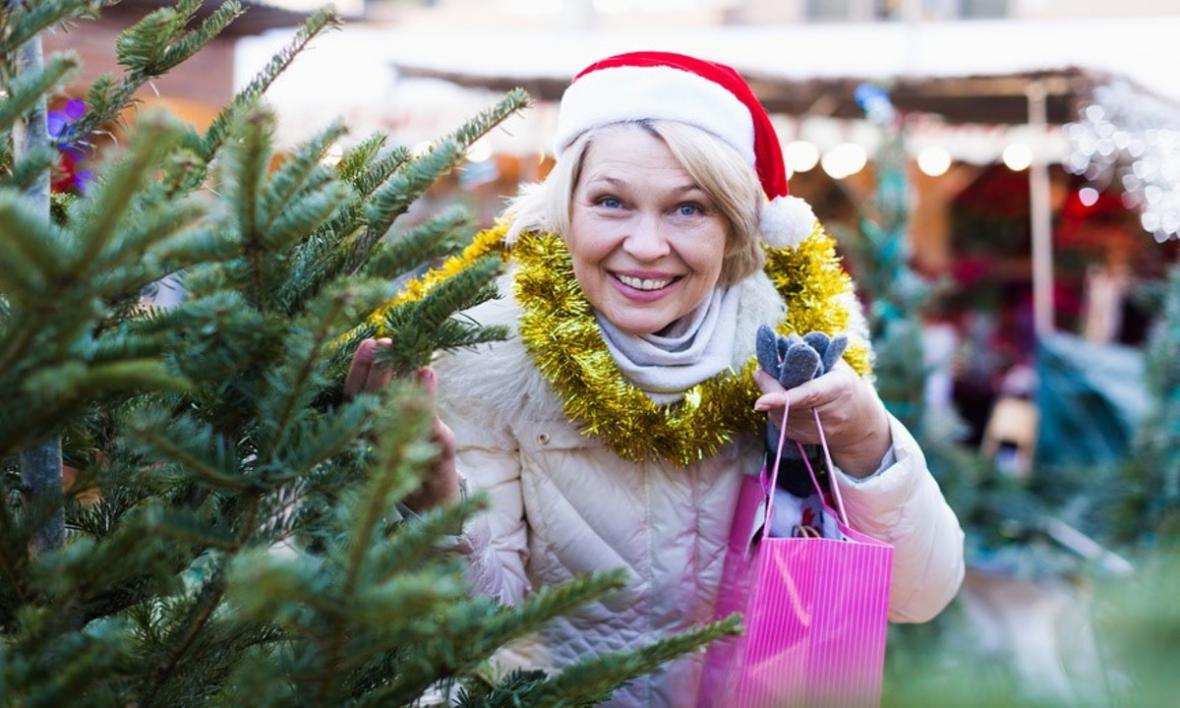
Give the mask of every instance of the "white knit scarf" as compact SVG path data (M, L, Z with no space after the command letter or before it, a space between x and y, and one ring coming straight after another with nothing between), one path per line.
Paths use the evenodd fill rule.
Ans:
M665 405L680 400L687 389L712 377L731 366L734 349L739 293L737 288L719 286L714 289L709 298L693 311L675 322L661 334L633 335L621 331L600 313L595 313L604 341L614 360L626 378L643 391L657 404Z

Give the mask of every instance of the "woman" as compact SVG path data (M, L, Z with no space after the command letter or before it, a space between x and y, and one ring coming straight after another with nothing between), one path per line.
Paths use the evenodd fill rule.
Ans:
M804 202L788 197L780 147L765 111L733 69L676 54L634 53L605 59L581 73L562 97L554 168L543 183L523 192L510 208L503 238L511 247L513 264L501 285L504 296L469 312L478 323L507 325L515 333L508 341L444 356L436 364L442 456L434 475L410 503L416 510L457 499L461 482L490 494L491 508L470 523L461 540L477 589L510 604L541 585L562 583L586 572L624 567L631 575L627 588L552 623L535 638L504 652L504 663L555 669L588 653L633 648L711 620L741 475L756 473L763 462L765 410L776 427L789 399L788 435L804 443L818 442L812 410L823 422L851 525L896 547L890 613L893 621L925 621L941 610L955 594L962 577L962 534L909 432L886 412L869 381L864 321L829 241ZM779 324L779 330L844 332L852 341L844 360L827 374L788 391L752 364L757 326ZM697 655L671 663L663 673L631 683L612 699L620 705L693 705L703 657ZM359 350L349 387L381 384L369 371L373 342ZM423 378L433 390L435 373L425 370Z

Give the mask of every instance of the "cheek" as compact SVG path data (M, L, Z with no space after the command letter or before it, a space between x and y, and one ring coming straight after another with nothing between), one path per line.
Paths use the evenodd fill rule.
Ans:
M723 233L712 237L695 240L687 249L682 251L683 257L691 268L705 280L709 281L710 287L716 283L720 275L727 248L727 238Z
M600 224L596 223L592 218L577 215L576 211L571 216L569 233L566 238L566 243L576 270L589 270L608 257L614 247L611 232Z

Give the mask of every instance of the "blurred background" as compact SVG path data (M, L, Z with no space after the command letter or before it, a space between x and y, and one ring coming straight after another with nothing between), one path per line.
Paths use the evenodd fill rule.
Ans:
M410 221L459 202L488 227L520 184L541 179L552 164L549 144L561 91L579 68L610 53L640 49L680 51L728 63L743 73L774 117L786 156L792 193L807 199L840 242L870 306L879 357L879 387L889 407L919 434L937 476L968 532L969 573L959 600L932 626L894 629L886 702L1101 704L1164 705L1176 690L1180 621L1170 599L1179 589L1171 555L1180 500L1180 275L1167 279L1180 259L1180 87L1174 43L1180 38L1180 3L1173 0L361 0L340 0L347 26L316 42L269 91L283 145L292 146L341 116L355 142L377 130L418 151L516 85L528 89L536 104L470 148L466 164L416 203ZM317 0L245 2L248 12L221 38L139 97L144 105L161 104L201 129L282 45ZM51 107L51 132L85 114L84 89L99 73L116 70L113 39L163 0L122 0L96 21L46 38L47 49L78 50L86 72ZM85 191L92 166L121 134L111 125L97 144L64 146L53 189Z

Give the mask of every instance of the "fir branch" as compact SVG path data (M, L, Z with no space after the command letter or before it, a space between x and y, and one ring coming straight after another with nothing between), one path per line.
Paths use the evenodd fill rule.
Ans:
M344 558L344 576L341 592L342 601L347 604L354 595L379 524L389 511L394 497L404 496L418 482L414 470L420 468L434 456L432 447L421 442L429 429L430 417L426 403L411 390L396 396L397 424L386 428L379 438L376 465L362 492L351 504L348 533L342 550ZM339 622L326 645L322 677L317 691L318 701L322 702L328 697L336 677L331 669L336 665L345 640L345 625Z
M357 265L366 261L369 251L391 226L395 219L406 211L411 203L429 188L439 177L453 169L463 159L462 149L453 141L446 141L430 152L407 165L395 176L375 191L366 211L367 228L361 240L349 255L349 261Z
M360 433L364 431L376 411L375 402L355 399L339 409L332 410L330 416L301 423L292 427L285 446L278 450L273 474L266 476L266 482L273 484L284 483L304 476L342 452L355 443Z
M66 76L76 70L79 64L76 54L71 52L52 56L40 69L22 72L6 87L7 95L0 103L0 130L8 131L24 114L35 106L38 100L58 86Z
M5 3L4 11L7 15L4 24L9 31L3 34L0 40L0 56L12 55L23 45L45 30L73 18L82 16L93 11L98 3L88 0L42 0L34 3Z
M376 530L389 511L394 501L402 497L417 486L421 469L436 457L434 446L425 442L431 419L428 405L417 392L416 387L412 385L394 393L392 409L398 411L396 419L379 431L378 449L374 467L359 496L349 504L349 531L343 551L345 558L345 580L343 584L344 597L351 595L362 572L366 556L377 535Z
M333 7L326 7L319 10L311 15L299 29L290 44L274 56L264 69L248 84L214 120L204 135L202 155L206 160L210 160L220 147L226 136L229 128L266 90L313 38L325 30L339 27L340 21Z
M28 539L21 529L16 526L9 503L9 490L0 478L0 573L6 578L5 589L0 592L12 591L18 601L27 602L30 596L26 571L28 560ZM0 614L0 627L7 627L11 620L10 609L4 605Z
M309 404L330 382L323 374L326 347L338 333L368 307L388 296L388 284L369 282L337 288L319 298L308 307L308 313L299 323L299 333L288 337L285 361L268 382L268 394L260 401L259 410L264 412L264 438L260 445L273 458L291 443L286 436L288 427L299 411ZM287 465L300 458L319 459L323 454L310 454L305 450L301 455L285 456ZM313 435L304 439L319 439L321 435Z
M591 574L558 586L543 586L515 607L500 607L490 616L468 617L476 626L467 628L458 616L446 634L423 647L412 662L408 656L402 663L408 666L384 686L359 700L360 706L401 705L415 701L439 676L453 676L467 671L511 638L523 636L538 629L553 618L567 613L576 607L625 586L627 571L619 570Z
M23 155L20 161L8 166L9 174L5 177L0 177L0 188L18 191L24 191L35 188L37 182L58 163L60 156L57 150L51 147L46 147L41 149L32 150ZM64 201L70 199L72 195L65 193L53 193L50 198ZM51 214L55 217L64 210L59 208L60 204L51 204ZM55 223L61 223L62 219L52 218ZM5 164L0 159L0 165Z
M59 706L77 704L80 696L85 696L89 705L113 705L116 694L111 685L110 677L119 675L129 658L126 651L127 638L122 627L114 626L89 633L77 633L64 642L34 657L23 657L27 662L57 669L35 678L36 684L26 688L27 696L17 705L38 706Z
M484 645L479 653L491 651L513 637L523 636L537 630L546 623L556 617L567 614L577 607L624 587L629 576L624 568L616 570L592 573L561 585L542 587L514 608L501 608L494 619L487 623L479 642Z
M190 512L179 510L166 510L153 519L152 531L168 536L173 539L205 549L210 548L232 551L237 547L237 539L230 533L225 530L209 525L207 521L199 516Z
M153 537L168 513L158 499L150 499L143 502L130 513L105 538L79 537L55 557L37 558L31 570L47 604L56 605L56 613L66 616L81 608L84 615L91 615L95 608L110 601L112 595L135 585L154 584L154 591L164 591L175 583L174 574L178 566L191 562L192 555L174 545L161 549L144 543L144 539Z
M422 264L449 254L464 244L451 237L459 229L470 224L469 214L460 207L455 207L432 218L392 241L385 240L376 248L366 264L361 268L361 273L369 277L394 278Z
M112 241L98 256L98 261L109 268L128 265L141 261L148 249L186 229L205 216L205 207L194 200L168 200L161 194L155 199L146 199L151 202L149 208L136 210L132 223L118 234L118 238Z
M125 40L130 29L122 35L117 43L120 64L130 68L132 73L153 77L161 76L189 58L222 32L231 22L245 12L238 0L226 0L203 20L198 28L177 37L190 20L192 15L201 4L201 0L180 0L176 7L177 22L168 24L168 31L161 39L166 38L170 41L152 45L152 39L144 36L152 31L150 27L133 39ZM136 49L148 49L148 55L139 55L146 61L136 61Z
M127 433L130 440L144 452L172 462L179 466L179 471L215 488L241 492L253 489L256 484L238 471L231 443L207 424L186 416L170 416L154 411L145 411L129 422Z
M355 188L360 189L360 179L369 168L369 164L377 158L387 141L387 136L383 133L377 132L372 134L351 148L344 152L336 166L335 170L337 178L352 184Z
M270 143L274 120L273 114L266 110L256 109L246 116L235 131L236 136L226 167L235 222L246 264L247 283L245 288L249 302L257 309L261 309L265 297L266 247L263 239L264 235L259 229L259 193L264 182L271 151Z
M301 144L292 155L271 177L262 199L263 213L263 228L268 228L297 196L318 187L331 178L331 172L319 164L331 146L348 131L341 121L336 121L311 139Z
M356 178L354 185L362 196L369 197L396 172L409 162L411 157L410 151L402 145L389 150L370 165Z
M420 300L404 303L390 310L386 316L386 329L392 334L393 344L379 352L379 361L393 368L395 372L406 373L426 365L434 351L440 348L449 349L502 338L508 333L502 328L489 328L481 330L476 323L466 323L450 317L456 312L467 309L489 298L495 291L489 292L488 287L503 266L503 260L497 255L482 258L470 267L439 284Z
M202 630L220 604L225 591L225 560L218 564L213 576L202 587L194 604L182 623L165 641L174 647L166 662L160 666L142 704L146 708L153 706L157 696L173 673L185 654L197 639Z
M614 652L596 656L567 668L554 678L544 682L524 698L526 704L540 706L563 705L570 703L594 703L606 700L611 692L628 681L656 670L667 661L702 648L712 641L724 636L734 636L741 632L740 615L732 615L724 620L660 641L634 652Z
M227 0L205 19L200 27L181 36L184 27L200 5L200 0L180 0L176 7L167 7L154 11L123 32L117 41L117 61L129 70L121 81L108 74L101 75L91 86L87 98L88 110L61 138L62 143L86 140L97 129L108 122L116 119L125 108L133 103L135 94L147 81L161 76L192 55L216 36L234 19L243 12L238 0Z
M148 181L170 148L179 138L179 130L174 121L161 114L150 114L141 117L137 123L137 132L128 154L108 174L77 206L71 219L74 225L80 250L71 260L69 272L73 278L94 270L97 257L117 235L117 226L126 217L142 184Z
M149 260L160 264L160 269L165 273L174 272L193 265L218 263L229 259L238 254L239 242L219 224L213 223L193 229L184 230L162 239L148 250L147 256Z
M279 215L265 232L263 241L267 249L273 252L285 251L290 245L307 237L339 211L352 198L352 189L345 183L333 181L288 203Z
M374 135L346 155L338 169L338 175L353 184L356 193L315 236L302 244L296 251L290 273L279 300L287 304L288 311L295 312L300 301L315 294L323 284L330 282L344 272L354 272L367 257L368 250L381 234L370 234L365 227L363 204L380 185L409 159L409 152L401 146L388 151L371 165L359 164L361 157L379 149L385 142L384 136ZM368 247L357 245L368 242Z
M44 297L51 283L55 283L63 276L62 267L68 253L66 237L60 229L35 212L19 195L6 191L0 193L0 229L6 236L6 247L0 250L0 287L11 297L17 297L26 302L33 298ZM2 358L6 367L12 361L6 356Z
M161 390L183 390L186 386L185 380L168 371L161 362L150 359L133 359L120 361L86 364L75 360L54 366L43 367L25 379L21 387L31 401L60 407L71 405L82 400L98 398L106 395L138 390L156 391Z
M176 41L177 37L201 6L201 0L178 0L175 6L160 8L149 13L118 36L115 45L117 63L130 72L136 72L145 75L153 75L155 66L160 63L170 44Z
M278 608L289 603L301 604L314 610L323 618L333 622L345 621L346 609L329 585L330 577L325 571L322 559L302 553L293 561L278 556L263 549L252 549L238 555L230 568L228 590L230 602L247 617L261 621L279 614Z
M436 550L439 539L462 528L463 523L475 513L486 509L488 505L486 494L471 497L461 503L432 509L416 518L408 520L398 527L396 532L389 541L376 547L374 556L371 562L373 579L377 582L384 582L390 574L404 572L425 562L430 554Z
M512 114L525 108L530 104L531 100L527 92L520 88L515 88L508 92L493 106L469 120L461 126L451 135L450 139L456 142L465 150Z

